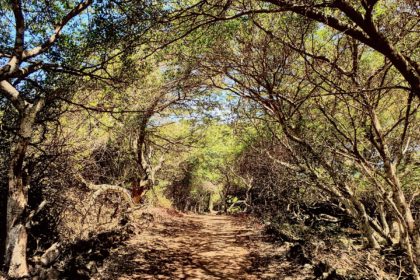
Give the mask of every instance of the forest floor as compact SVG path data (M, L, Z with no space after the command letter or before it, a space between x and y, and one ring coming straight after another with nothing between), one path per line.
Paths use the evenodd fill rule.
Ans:
M311 273L312 269L308 267L298 266L287 261L286 256L288 250L287 246L278 246L261 240L261 226L247 219L220 215L207 215L179 214L169 219L153 223L150 227L135 235L125 242L124 246L115 249L99 270L95 279L235 279L304 279Z

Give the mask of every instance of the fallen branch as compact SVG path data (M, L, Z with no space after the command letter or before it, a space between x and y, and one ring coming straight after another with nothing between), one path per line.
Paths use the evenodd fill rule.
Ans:
M135 203L133 201L131 197L131 193L125 188L118 185L102 184L94 184L85 180L81 175L76 176L80 179L80 181L90 189L95 191L92 196L92 200L96 200L98 196L104 193L111 193L109 192L117 193L121 194L124 199L130 204L130 207L135 207Z
M28 215L27 221L25 226L28 228L30 228L32 224L32 221L35 215L36 216L47 204L47 200L43 200L39 205L37 209L30 212L29 217Z
M56 242L46 250L42 256L40 258L40 263L45 267L46 267L52 263L57 259L60 254L61 243Z
M78 177L82 183L86 185L89 189L93 190L94 192L91 197L88 205L88 209L82 220L82 224L85 219L87 215L95 203L98 197L103 194L113 193L117 193L121 195L128 204L129 204L130 208L134 209L139 208L133 200L131 196L131 194L129 190L123 187L117 185L101 184L94 184L85 180L81 175L78 175Z
M118 193L129 203L130 207L136 207L136 205L132 199L131 197L131 193L126 189L122 187L115 185L111 185L105 184L97 185L91 184L88 186L91 190L95 190L96 191L92 194L91 201L92 205L100 195L108 193Z

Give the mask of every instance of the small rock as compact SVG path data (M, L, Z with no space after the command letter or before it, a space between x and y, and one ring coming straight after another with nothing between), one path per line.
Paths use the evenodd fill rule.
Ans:
M306 263L303 267L305 269L310 269L314 267L310 264L310 263Z
M86 266L87 269L92 273L96 273L97 271L97 266L95 261L90 261Z

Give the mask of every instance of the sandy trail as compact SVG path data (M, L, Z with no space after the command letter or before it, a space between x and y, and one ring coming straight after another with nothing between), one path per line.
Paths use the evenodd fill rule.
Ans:
M126 246L111 253L112 257L108 260L100 273L101 277L96 279L240 279L280 279L274 275L270 275L269 268L265 267L263 276L255 267L256 252L263 250L260 245L255 244L260 237L257 230L243 222L238 224L238 219L229 216L207 215L184 215L183 217L175 218L169 221L156 224L127 242ZM285 252L279 252L282 256Z

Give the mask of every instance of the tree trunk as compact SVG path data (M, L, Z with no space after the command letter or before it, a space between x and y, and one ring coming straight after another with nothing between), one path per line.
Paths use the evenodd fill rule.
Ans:
M23 277L28 275L28 270L26 262L26 251L27 235L25 225L25 215L28 199L27 195L28 187L23 184L23 162L29 142L29 138L20 136L21 137L12 149L11 162L10 160L8 175L8 199L7 204L6 247L5 262L10 277Z
M209 194L208 203L208 211L211 213L215 212L214 211L213 207L214 208L212 197L212 194Z
M2 271L3 270L5 253L6 241L6 226L7 222L6 218L7 208L7 199L8 195L7 191L8 187L7 186L7 182L2 182L0 186L0 225L2 225L0 228L0 271Z
M419 265L420 267L420 234L418 231L414 237L415 252L417 257L417 265Z
M386 213L384 207L384 202L380 201L378 203L378 209L380 221L383 228L384 233L389 237L390 231L389 225L386 218Z
M359 218L361 227L367 239L368 239L369 245L372 248L377 249L381 248L375 236L375 232L372 228L369 223L369 218L365 208L363 204L355 199L354 203L359 213Z
M33 132L33 125L37 114L43 106L43 101L38 101L33 105L28 103L24 110L20 112L19 121L19 128L16 141L12 144L10 161L8 169L8 187L6 234L5 266L10 277L17 278L25 277L29 275L26 259L27 241L27 231L25 226L27 218L27 211L29 180L24 180L25 173L24 168L24 161L26 154Z
M183 208L184 210L182 211L187 212L190 208L190 201L186 201L185 206Z

